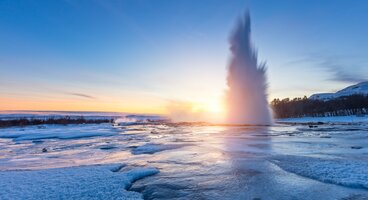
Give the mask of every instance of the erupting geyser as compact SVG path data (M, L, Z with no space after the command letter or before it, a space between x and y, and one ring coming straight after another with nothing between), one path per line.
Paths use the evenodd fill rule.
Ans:
M272 123L270 111L267 100L266 65L266 63L258 63L257 53L254 49L250 36L251 30L250 25L250 17L248 11L244 17L240 18L230 38L230 48L232 55L228 69L227 84L229 88L227 92L227 102L228 108L227 119L227 123L236 124L245 124L268 125Z

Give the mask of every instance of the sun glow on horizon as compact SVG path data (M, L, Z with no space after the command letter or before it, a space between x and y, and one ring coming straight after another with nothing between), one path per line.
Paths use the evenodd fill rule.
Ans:
M225 105L220 100L213 98L209 99L208 99L202 102L196 103L195 105L195 109L196 107L198 111L213 113L219 114L225 112Z
M168 106L167 110L168 114L173 120L178 122L183 121L189 122L190 121L194 121L217 122L223 122L225 115L226 107L225 103L222 98L216 97L202 99L195 101L172 101Z
M0 110L7 111L27 111L25 110L34 111L78 111L85 112L83 111L102 112L122 112L126 113L147 114L165 114L164 109L165 101L161 100L162 101L156 100L153 106L146 103L149 101L140 101L136 99L134 103L130 103L133 101L125 101L117 99L100 101L101 100L84 100L62 99L58 100L52 99L41 99L5 98L0 98ZM155 99L151 99L152 102Z

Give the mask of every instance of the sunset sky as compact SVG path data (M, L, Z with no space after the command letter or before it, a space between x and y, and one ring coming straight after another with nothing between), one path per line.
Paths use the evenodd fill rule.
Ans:
M112 1L104 0L1 0L0 5L0 110L50 110L113 111L139 113L166 113L169 106L178 105L194 104L200 109L217 110L226 89L226 67L230 56L228 38L237 17L243 14L248 8L251 12L253 41L258 51L260 59L268 62L269 99L310 95L317 92L330 92L355 83L368 79L368 0L283 0L279 1L263 0L246 1L242 0L116 0Z

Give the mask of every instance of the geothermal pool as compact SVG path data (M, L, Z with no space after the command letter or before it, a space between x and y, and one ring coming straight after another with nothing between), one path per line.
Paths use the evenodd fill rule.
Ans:
M277 124L269 127L253 126L222 126L203 124L166 124L138 124L114 125L110 124L88 125L52 125L17 127L0 129L0 199L149 199L248 199L252 200L267 199L343 199L347 200L368 199L368 123L362 123L339 125L320 125L311 128L306 125L289 125Z

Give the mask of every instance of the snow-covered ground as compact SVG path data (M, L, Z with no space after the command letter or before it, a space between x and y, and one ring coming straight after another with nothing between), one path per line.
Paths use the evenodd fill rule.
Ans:
M74 139L90 137L101 136L110 136L115 134L118 130L109 125L105 126L98 125L94 124L87 126L84 124L80 124L78 125L68 125L64 126L56 125L46 125L30 126L25 128L13 127L5 129L7 131L0 131L0 138L10 138L15 141L30 140L36 141L34 140L51 139Z
M53 119L63 118L67 116L71 118L78 118L82 117L86 119L113 119L122 117L126 115L127 114L115 112L78 112L56 111L0 111L0 120L7 120L24 118L29 119L44 119L55 118Z
M142 195L139 193L128 191L127 190L134 181L158 173L158 170L154 168L138 168L123 172L118 171L125 166L120 164L114 164L116 165L88 166L74 167L29 171L8 171L0 172L0 195L1 199L17 200L28 199L28 200L51 199L119 199L123 200L132 199L142 199Z
M320 122L325 123L368 123L368 116L358 116L352 115L354 116L344 116L324 117L307 117L295 118L291 118L277 119L276 122L296 123L316 123Z
M73 119L77 119L82 118L90 120L113 119L120 123L124 123L129 124L138 122L143 123L141 122L164 120L168 120L168 118L164 116L158 115L139 115L131 114L116 112L80 112L58 111L0 111L0 120L28 119L39 119L44 120L52 118L54 119L58 119L67 117Z
M53 125L0 128L0 199L176 199L242 199L280 199L284 200L293 199L368 199L368 124L364 121L357 123L336 123L324 124L311 127L301 124L276 124L268 127L256 126L224 126L197 124L164 124L152 123L148 120L141 124L131 123L109 124Z
M346 186L348 187L368 189L368 163L365 161L354 160L336 159L325 159L312 157L294 156L277 156L273 157L275 164L286 170L296 174L310 178L324 182Z

